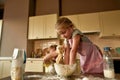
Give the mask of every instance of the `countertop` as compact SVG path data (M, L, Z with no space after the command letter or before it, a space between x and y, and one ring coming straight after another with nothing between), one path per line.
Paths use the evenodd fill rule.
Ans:
M10 60L11 62L12 58L13 57L0 57L0 61L5 61ZM27 58L28 61L31 60L29 61L34 60L43 60L43 58Z
M12 57L0 57L0 61L5 60L12 60ZM27 58L27 60L43 60L43 58ZM111 57L116 60L120 60L120 57Z
M75 74L71 76L64 79L62 78L64 77L61 77L55 74L48 74L42 73L38 73L28 72L30 73L25 73L24 80L81 80L85 77L89 78L89 80L120 80L120 74L116 74L116 75L115 79L105 79L103 75L104 74ZM10 77L11 76L1 79L0 80L11 80Z
M0 61L5 60L12 60L12 57L0 57Z

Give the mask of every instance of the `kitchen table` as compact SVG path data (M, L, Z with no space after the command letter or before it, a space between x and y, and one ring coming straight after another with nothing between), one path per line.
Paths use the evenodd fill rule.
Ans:
M57 76L59 75L53 74L39 73L37 73L33 72L35 73L31 72L27 73L29 72L25 73L24 78L24 80L61 80L61 77L62 79L63 80L63 77ZM103 75L104 74L75 74L69 77L64 79L65 80L82 80L82 78L87 77L91 79L89 80L112 80L110 79L105 79ZM120 80L120 74L116 74L115 77L116 75L115 79L111 79L114 80ZM10 77L11 76L1 79L0 80L11 80Z

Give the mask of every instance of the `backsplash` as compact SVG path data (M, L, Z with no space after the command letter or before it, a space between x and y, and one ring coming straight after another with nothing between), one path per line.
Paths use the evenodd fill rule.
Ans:
M59 40L57 39L53 39L51 40L39 40L34 42L34 50L41 48L41 49L47 47L51 44L59 44Z
M103 52L103 48L106 47L111 47L112 55L114 57L120 57L120 55L116 50L117 47L120 47L120 37L111 37L101 38L100 39L99 34L91 34L93 35L89 34L87 35L86 35L94 44L98 45L102 52Z
M93 35L90 34L86 35L93 43L99 46L102 51L104 46L105 48L107 46L113 48L120 47L120 37L115 37L105 38L101 38L100 39L99 34L91 34Z

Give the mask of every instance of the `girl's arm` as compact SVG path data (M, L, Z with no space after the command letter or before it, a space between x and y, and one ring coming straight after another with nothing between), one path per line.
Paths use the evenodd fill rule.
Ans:
M63 60L64 64L69 64L69 57L70 49L70 45L67 39L65 39L64 42L64 56Z
M77 50L80 42L80 35L75 35L73 38L73 43L72 47L70 51L70 62L69 63L70 65L75 63L76 59Z
M69 64L69 59L70 47L69 43L68 42L65 46L65 50L64 57L64 62L65 64Z

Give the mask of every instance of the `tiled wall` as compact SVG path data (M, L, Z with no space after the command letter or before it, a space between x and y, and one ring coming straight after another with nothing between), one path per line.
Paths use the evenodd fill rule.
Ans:
M34 42L34 50L41 48L43 48L49 46L51 44L59 44L59 40L57 39L53 39L51 40L39 40Z
M119 47L120 47L120 37L113 37L105 38L101 38L100 39L99 34L90 34L92 35L88 34L90 35L86 35L92 42L99 46L102 51L104 49L102 48L106 46L114 48Z

